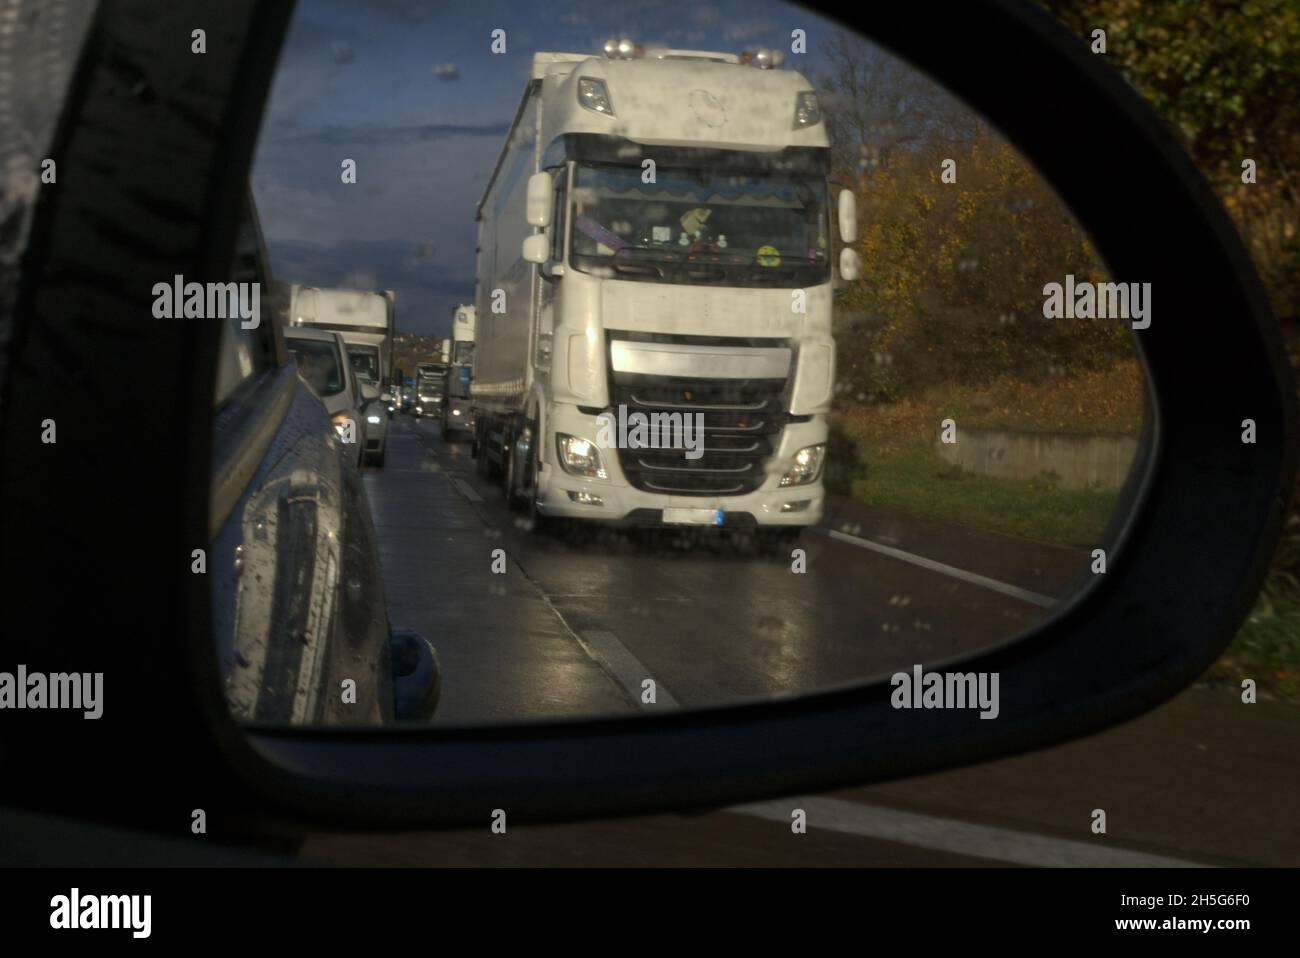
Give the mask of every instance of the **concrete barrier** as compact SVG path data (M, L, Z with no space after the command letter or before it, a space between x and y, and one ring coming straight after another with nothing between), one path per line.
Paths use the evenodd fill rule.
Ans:
M963 428L958 423L956 443L948 444L936 440L938 453L946 462L978 475L1017 479L1031 479L1047 474L1055 478L1062 488L1079 489L1117 489L1124 483L1137 449L1137 438L1128 436L1025 432L991 429Z

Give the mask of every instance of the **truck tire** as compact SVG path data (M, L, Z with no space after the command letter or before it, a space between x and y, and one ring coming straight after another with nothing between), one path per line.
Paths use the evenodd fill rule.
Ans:
M531 448L527 466L529 481L525 494L526 509L533 533L539 535L555 535L562 532L567 525L566 520L556 517L549 517L543 514L538 507L537 497L540 484L540 461L537 455L537 445Z
M516 463L515 444L515 433L511 430L505 434L502 446L503 469L503 480L502 484L506 503L508 508L513 511L521 508L520 479Z

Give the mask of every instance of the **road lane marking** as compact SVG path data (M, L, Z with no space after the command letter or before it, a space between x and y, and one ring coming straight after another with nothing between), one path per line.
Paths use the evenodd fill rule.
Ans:
M612 675L642 710L677 709L680 705L671 694L612 632L601 630L586 630L579 634L575 634L590 656ZM652 704L642 702L642 683L647 679L654 680L656 701Z
M943 574L1027 602L1046 608L1054 607L1058 603L1055 598L1025 589L877 542L831 529L812 527L815 531L832 538Z
M452 480L459 491L468 499L473 502L482 502L485 500L477 492L467 481L460 477L453 477Z
M819 797L803 797L733 806L728 811L790 825L793 808L805 810L809 827L1003 862L1040 867L1205 867L1198 863L1109 846L1099 837L1095 844L982 825L838 799Z

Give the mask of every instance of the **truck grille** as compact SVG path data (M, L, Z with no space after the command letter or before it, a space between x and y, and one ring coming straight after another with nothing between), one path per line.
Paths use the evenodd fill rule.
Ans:
M611 413L617 417L619 405L625 407L628 415L639 411L655 422L654 413L703 416L703 455L696 459L687 459L683 448L617 449L618 461L625 476L635 488L649 492L691 496L743 495L755 491L766 478L766 463L774 453L781 430L790 417L783 410L785 379L744 380L653 377L620 372L611 372Z

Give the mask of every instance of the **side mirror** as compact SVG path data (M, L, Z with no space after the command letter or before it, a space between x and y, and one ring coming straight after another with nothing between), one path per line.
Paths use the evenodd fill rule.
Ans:
M838 202L838 223L841 241L845 243L853 243L857 237L856 208L856 198L851 190L845 189L839 193Z
M526 218L529 225L540 228L547 228L551 223L553 208L553 185L551 175L545 172L538 172L529 177L527 186L526 199Z
M522 255L524 260L530 263L541 264L548 260L550 251L550 242L548 237L544 232L528 236L522 243Z
M840 256L839 269L841 278L846 281L854 281L860 277L860 261L857 251L850 247L843 247Z
M362 382L360 392L364 401L369 402L379 398L379 391L378 387L372 384Z
M390 636L394 690L394 713L399 720L427 722L434 716L440 696L441 674L435 647L420 633L407 629L391 629Z

